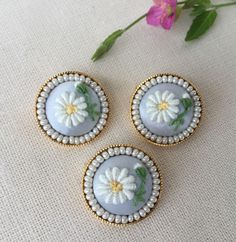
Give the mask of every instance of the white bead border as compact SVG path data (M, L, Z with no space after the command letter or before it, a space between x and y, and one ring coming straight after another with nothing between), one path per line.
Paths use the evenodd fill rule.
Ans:
M109 107L108 98L105 93L104 90L99 83L92 78L87 75L83 73L77 72L63 72L65 73L60 73L51 78L43 85L38 94L36 100L35 113L36 111L36 118L39 126L46 136L47 136L52 140L58 143L66 145L80 145L85 144L93 140L104 128L107 122L109 114ZM97 94L99 98L101 105L102 113L101 111L100 117L97 123L92 130L85 134L80 136L67 136L62 134L54 129L53 129L46 116L46 106L45 104L49 96L51 91L59 85L67 81L71 81L85 83L91 87Z
M132 122L139 133L149 141L154 144L162 146L168 146L177 144L187 139L195 130L199 125L200 120L202 115L202 103L201 98L198 92L194 86L188 81L176 75L169 74L159 74L149 78L145 81L139 85L134 94L131 101L131 116ZM151 132L144 124L141 119L139 108L140 103L142 98L148 90L152 87L162 83L172 83L183 87L188 92L192 99L194 103L194 111L192 120L188 128L181 132L177 135L173 136L159 136Z
M91 160L86 168L83 179L82 186L84 197L87 205L89 209L93 211L97 218L101 219L102 221L117 225L123 224L127 224L131 223L136 222L146 217L153 209L157 203L160 193L162 186L162 178L159 170L157 166L153 160L145 153L139 149L129 145L114 145L116 146L111 146L97 153L97 155ZM118 156L121 155L125 155L132 156L138 158L142 162L152 175L152 182L153 186L152 189L152 193L147 203L140 209L136 212L130 215L119 215L113 214L105 210L97 201L93 192L93 178L97 170L102 163L106 160L113 156Z

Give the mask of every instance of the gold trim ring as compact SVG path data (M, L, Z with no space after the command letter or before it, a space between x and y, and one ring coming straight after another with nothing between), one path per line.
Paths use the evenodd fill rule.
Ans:
M86 74L81 72L73 71L66 71L58 74L48 79L41 87L36 97L35 103L34 110L35 115L38 126L45 136L49 138L50 140L62 145L67 146L74 146L87 144L89 143L100 134L103 129L107 126L107 122L109 114L109 107L108 98L106 93L101 85L99 81L98 81ZM52 90L62 83L66 82L69 81L78 81L86 83L97 95L100 101L101 105L101 111L100 116L98 121L95 125L90 131L85 134L78 136L70 136L62 134L53 128L49 122L47 118L46 111L46 106L47 98L49 97Z
M131 121L138 132L143 137L149 142L158 146L166 147L175 145L180 143L188 139L194 133L196 129L199 125L201 118L202 120L203 109L202 98L199 93L196 87L191 82L176 74L165 73L163 74L157 74L148 78L138 85L134 93L131 98L130 106L130 113ZM139 106L143 97L151 87L164 83L175 84L179 86L184 88L188 93L192 99L194 103L193 108L193 117L188 127L184 130L179 133L179 134L171 136L161 136L157 134L151 132L144 124L141 118L140 113Z
M155 161L148 155L140 149L130 145L118 144L120 145L112 145L99 151L88 163L85 169L82 182L82 187L86 208L93 213L97 219L107 224L119 226L124 225L132 224L140 221L149 215L154 209L156 207L160 197L160 193L162 192L162 176L158 167ZM93 191L93 180L96 172L101 164L111 157L120 155L125 155L137 158L143 163L150 173L152 177L152 192L147 202L139 209L136 212L129 215L119 215L111 213L102 207L97 200Z

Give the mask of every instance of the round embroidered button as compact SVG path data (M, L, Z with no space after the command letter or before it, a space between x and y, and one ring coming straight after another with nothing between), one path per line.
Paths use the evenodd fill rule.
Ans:
M194 131L198 125L201 118L202 110L202 103L201 98L196 89L191 83L176 75L169 75L161 74L149 78L140 85L137 88L133 96L131 106L131 116L133 124L139 133L153 143L162 146L167 146L179 143L189 137Z
M152 159L142 151L130 146L116 145L118 146L112 146L102 150L90 161L86 169L83 179L83 189L86 202L88 206L96 216L104 221L115 224L125 224L135 222L147 216L155 206L159 197L161 186L161 180L159 170Z
M103 129L107 121L109 109L108 104L107 97L99 83L87 75L77 72L64 72L66 73L61 73L48 80L41 88L36 100L36 115L38 123L43 132L54 141L67 145L77 145L87 143L96 137Z

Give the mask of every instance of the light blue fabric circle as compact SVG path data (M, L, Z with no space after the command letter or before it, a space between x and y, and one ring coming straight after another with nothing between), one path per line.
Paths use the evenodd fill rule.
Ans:
M95 174L93 184L94 193L97 200L102 207L109 212L113 214L122 215L129 215L136 212L141 208L144 206L144 205L149 199L151 195L152 189L152 178L150 173L143 163L138 159L134 157L125 155L121 155L117 156L111 157L103 162L99 167ZM117 167L121 169L126 167L129 171L129 175L133 175L135 178L136 186L139 187L140 183L140 179L135 172L134 167L137 163L146 168L147 174L145 186L145 191L144 197L145 201L144 202L140 202L135 206L134 207L133 200L128 200L121 204L113 205L115 204L109 204L105 203L105 197L100 195L98 195L98 191L97 186L100 182L99 179L99 175L105 173L106 169L110 168Z
M98 121L99 117L99 115L98 115L93 122L90 117L86 117L86 120L82 123L77 126L73 126L70 128L66 127L63 123L58 122L56 116L55 118L55 113L56 99L60 97L62 93L67 92L65 91L71 92L75 91L74 83L73 81L69 81L61 84L52 90L47 99L46 106L46 115L49 122L54 129L60 133L64 135L71 136L80 136L85 134L92 130L96 125ZM101 106L100 101L96 92L88 85L89 94L91 97L92 102L97 104L97 111L101 112Z
M153 133L159 136L173 136L178 134L186 129L190 124L193 117L193 108L191 108L185 116L183 125L178 128L176 131L173 126L171 126L168 124L163 122L163 123L158 124L150 119L150 118L146 111L147 111L146 102L148 98L149 95L153 94L157 91L159 91L162 93L167 90L175 94L175 98L179 98L178 99L182 98L183 94L188 93L186 89L181 86L174 84L166 83L162 83L154 86L149 89L142 98L139 108L141 119L144 125ZM182 105L180 103L179 108L181 113L184 109Z

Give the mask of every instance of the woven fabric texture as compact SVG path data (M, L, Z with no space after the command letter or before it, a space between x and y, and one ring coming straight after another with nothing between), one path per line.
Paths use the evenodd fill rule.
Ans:
M106 57L93 64L90 59L98 44L113 30L124 27L133 20L147 11L152 1L70 0L0 0L0 88L0 241L164 241L236 241L236 121L236 100L235 96L236 56L235 42L236 38L236 7L220 9L215 24L209 32L199 40L188 43L183 41L191 20L187 11L182 15L170 32L149 26L143 21L124 35ZM121 227L110 226L99 221L86 209L82 194L81 183L84 168L88 160L101 148L117 143L132 144L143 149L157 160L163 176L163 191L157 209L144 220L137 224ZM66 70L76 70L84 72L101 81L110 98L111 114L108 127L92 144L81 147L69 148L60 146L46 139L38 129L34 117L34 102L36 94L45 80L57 73ZM176 73L195 83L204 99L205 111L201 125L193 136L186 142L170 148L160 148L148 143L134 130L129 117L129 107L130 97L139 83L154 73Z

